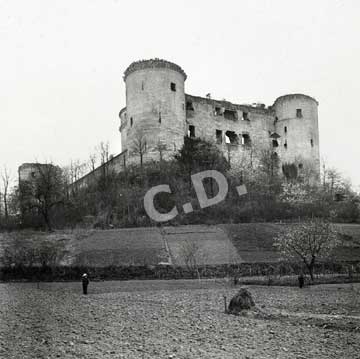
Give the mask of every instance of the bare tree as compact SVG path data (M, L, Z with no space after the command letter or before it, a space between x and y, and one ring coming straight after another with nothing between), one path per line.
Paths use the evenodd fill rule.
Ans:
M97 148L98 152L100 156L100 160L101 164L102 165L108 162L110 158L110 149L109 142L100 142L100 143Z
M4 213L5 219L7 222L9 215L9 189L11 177L9 170L5 167L4 168L1 174L2 186L2 193L1 193L3 201L4 207Z
M161 163L163 161L163 157L164 153L167 149L167 148L166 144L159 140L155 147L155 151L156 149L159 153L159 159Z
M85 175L86 171L86 163L79 162L81 161L79 160L71 160L70 164L66 169L68 179L69 183L73 183L77 181L83 176Z
M88 163L89 169L90 171L94 171L96 167L97 157L96 153L92 153L94 154L90 154L89 158L89 162Z
M197 275L200 280L199 263L203 257L203 253L198 243L194 240L184 240L180 248L180 255L184 262L188 270L193 273L195 272Z
M36 163L34 166L35 171L34 176L31 180L21 181L19 185L21 206L23 211L32 211L35 209L41 215L48 230L52 231L52 222L51 213L53 208L58 205L64 203L64 180L62 171L59 167L49 163L44 164Z
M99 154L100 160L101 171L101 175L105 178L109 176L109 160L111 159L109 142L102 142L97 146L97 150Z
M328 166L325 160L323 158L322 163L322 181L323 189L329 193L331 195L332 195L336 192L338 188L343 186L343 182L344 182L343 178L340 172L336 169Z
M285 258L290 259L298 259L302 261L308 270L312 281L314 280L314 265L319 258L324 258L329 257L333 250L340 242L338 231L334 225L326 221L319 219L314 219L299 224L295 224L287 228L275 238L275 242L274 244Z
M141 169L143 165L143 158L145 154L147 151L147 141L146 136L142 130L139 129L135 132L131 147L133 153L139 156Z
M276 178L278 177L279 173L279 159L277 154L270 148L265 148L260 151L259 161L260 167L263 172L267 177L269 182L271 182Z
M335 169L331 168L327 170L326 175L326 186L331 196L333 197L337 189L342 186L342 178L341 174Z
M276 152L275 152L269 147L265 147L259 151L258 158L257 157L258 165L254 178L257 183L258 189L263 191L268 196L272 197L279 193L281 186L281 178L279 168L279 158Z

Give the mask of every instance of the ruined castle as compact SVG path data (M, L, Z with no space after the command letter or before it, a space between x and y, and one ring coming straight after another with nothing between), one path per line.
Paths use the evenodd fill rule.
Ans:
M119 172L128 163L138 161L140 149L144 160L159 160L159 151L163 158L171 158L183 145L185 136L202 138L216 143L233 166L251 151L263 147L271 148L275 156L279 157L280 164L295 164L299 170L306 166L319 174L320 168L318 119L318 102L312 97L302 94L289 94L278 97L270 107L260 104L236 104L223 100L212 99L209 95L202 97L185 94L185 83L187 76L184 70L176 64L162 59L153 59L134 62L125 70L123 78L126 86L126 106L119 112L122 152L111 159L107 165ZM89 174L82 179L87 180Z

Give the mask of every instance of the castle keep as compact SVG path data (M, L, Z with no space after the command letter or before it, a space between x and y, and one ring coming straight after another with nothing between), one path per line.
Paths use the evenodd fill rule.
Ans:
M270 148L279 159L281 164L294 164L301 170L307 168L318 177L320 170L318 117L318 102L312 97L302 94L290 94L278 97L272 105L267 107L263 104L235 104L228 101L190 95L185 93L185 82L188 77L181 67L171 62L159 59L154 59L134 62L125 70L123 78L126 86L126 106L119 112L122 152L110 160L106 165L109 169L119 172L129 163L139 163L139 151L141 147L143 161L153 160L157 161L161 158L170 159L183 145L185 136L202 138L216 143L233 166L262 148ZM103 170L101 166L78 181L81 187Z

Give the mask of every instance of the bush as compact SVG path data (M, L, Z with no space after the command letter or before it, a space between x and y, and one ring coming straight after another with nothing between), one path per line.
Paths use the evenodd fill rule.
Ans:
M252 284L269 285L269 272L279 273L281 267L283 271L282 276L273 274L272 278L271 285L297 285L297 276L301 268L301 264L267 263L240 263L242 264L230 265L199 266L196 271L184 267L162 266L114 266L102 267L78 266L26 266L20 265L3 267L0 271L0 280L6 281L17 280L72 281L79 280L84 272L89 274L90 279L94 280L123 280L146 279L171 279L216 278L236 278L238 283L245 284ZM354 269L352 281L359 281L360 267L355 263L335 263L327 262L315 267L316 282L349 281L347 270L348 266L352 264ZM339 273L346 273L340 276Z
M65 245L61 240L51 240L42 235L38 235L30 239L29 233L16 233L7 235L7 241L2 258L2 264L6 267L22 267L20 268L29 267L52 267L58 265L65 255L66 254Z

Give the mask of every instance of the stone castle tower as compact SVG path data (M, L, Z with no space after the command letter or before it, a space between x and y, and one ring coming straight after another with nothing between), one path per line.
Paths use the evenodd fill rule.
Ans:
M164 147L165 158L169 158L184 144L184 136L199 137L215 142L233 164L249 153L262 147L270 147L279 157L281 164L293 164L300 170L310 167L317 176L320 171L318 116L318 102L312 97L301 94L291 94L282 96L276 99L273 105L267 107L263 104L234 104L228 101L211 99L210 96L200 97L185 94L185 82L187 75L181 67L173 63L159 59L153 59L134 62L125 70L124 77L126 88L126 107L120 111L121 127L120 125L124 162L136 161L136 144L140 136L146 139L145 161L149 159L159 160L159 152L156 148L160 144Z
M146 136L146 156L151 157L155 155L156 147L160 144L163 146L164 152L171 153L180 149L184 141L184 137L186 130L185 96L184 85L187 76L183 70L177 65L167 61L155 59L156 60L141 61L132 63L126 70L124 74L124 79L126 86L126 108L120 112L121 124L121 137L123 146L128 150L129 157L132 158L132 145L138 141L141 136Z
M313 98L309 96L300 94L287 95L277 98L273 106L275 114L275 130L282 138L283 145L279 150L280 159L284 163L290 163L297 162L301 167L302 160L317 171L320 171L319 139L318 120L318 102Z

